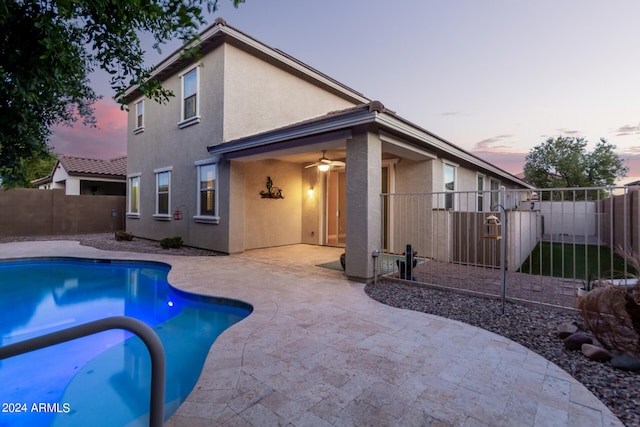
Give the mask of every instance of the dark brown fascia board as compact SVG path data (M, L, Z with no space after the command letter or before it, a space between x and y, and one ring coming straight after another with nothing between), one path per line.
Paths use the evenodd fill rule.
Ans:
M70 176L83 178L81 177L94 178L104 178L118 180L126 181L126 176L124 175L103 174L97 173L83 173L74 172L68 173L70 172L66 173Z

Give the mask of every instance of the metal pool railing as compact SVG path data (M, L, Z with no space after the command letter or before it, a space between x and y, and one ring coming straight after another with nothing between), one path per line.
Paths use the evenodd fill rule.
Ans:
M151 378L149 427L161 427L164 422L164 400L165 392L166 360L162 343L154 331L144 323L134 318L123 316L115 316L80 325L5 346L0 348L0 360L80 338L113 329L124 329L136 334L145 344L150 354L152 367Z

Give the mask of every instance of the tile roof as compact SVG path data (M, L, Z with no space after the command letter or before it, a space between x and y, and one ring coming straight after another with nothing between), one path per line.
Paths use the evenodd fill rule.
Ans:
M60 164L63 166L67 173L71 175L84 174L97 175L120 176L125 177L126 175L127 156L124 156L108 160L85 158L69 156L61 156L59 159Z

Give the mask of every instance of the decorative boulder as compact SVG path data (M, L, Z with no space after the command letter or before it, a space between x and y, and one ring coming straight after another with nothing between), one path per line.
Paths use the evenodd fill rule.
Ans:
M640 371L640 359L626 354L614 356L611 360L611 365L615 368L622 370L629 371Z
M592 337L584 333L578 332L571 335L564 339L564 345L566 349L575 351L576 350L581 350L583 344L592 344L593 340Z
M567 324L563 324L558 327L558 336L560 339L564 339L577 332L578 330L578 326L573 323L565 323Z
M609 351L601 347L591 344L583 344L581 348L583 354L588 358L595 361L601 362L605 362L610 360L614 357Z
M119 230L114 233L115 239L117 241L130 241L134 238L133 234L124 230Z

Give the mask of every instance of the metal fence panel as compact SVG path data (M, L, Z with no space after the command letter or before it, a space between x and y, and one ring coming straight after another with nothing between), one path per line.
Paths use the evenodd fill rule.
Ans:
M615 252L640 253L640 198L637 188L622 187L608 188L578 188L527 190L506 189L478 192L393 193L381 195L385 214L381 224L383 239L382 274L392 277L401 277L400 266L406 267L406 245L410 244L415 256L409 278L403 270L402 276L421 283L499 297L502 293L501 245L504 245L504 262L507 298L570 308L576 308L576 289L587 282L606 281L617 283L631 283L620 280L635 273L627 261ZM499 238L487 238L483 232L490 214L502 219ZM483 200L492 200L491 211L480 210L487 205Z

